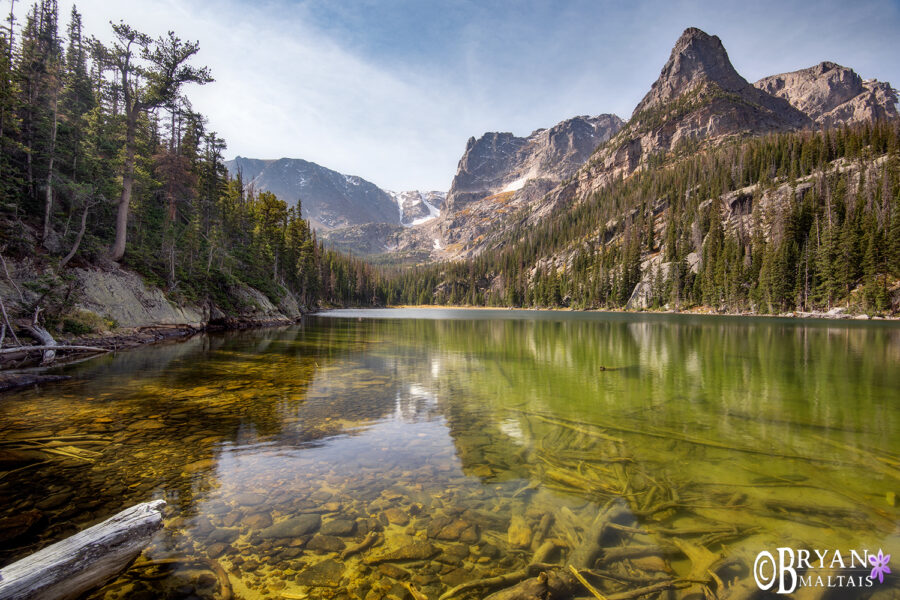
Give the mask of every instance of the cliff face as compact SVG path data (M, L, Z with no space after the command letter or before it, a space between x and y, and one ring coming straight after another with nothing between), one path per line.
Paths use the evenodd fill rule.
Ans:
M574 173L595 150L618 131L624 122L612 113L597 116L579 116L564 121L548 129L538 129L527 137L518 137L510 133L489 132L477 139L473 137L468 141L439 218L412 228L400 236L397 247L400 251L442 259L472 256L481 250L480 242L492 233L504 230L507 218L519 210L539 203L545 194Z
M624 123L615 115L606 114L595 117L581 116L566 120L549 129L540 129L525 138L515 136L511 133L488 132L477 139L470 137L447 196L448 211L458 211L470 203L498 193L521 190L529 180L540 179L557 182L571 175L591 154L595 149L618 131Z
M803 112L819 125L828 127L864 121L898 117L897 104L898 100L897 93L889 83L875 80L864 80L852 69L830 62L823 62L812 67L792 72L775 75L761 79L753 85L769 94L786 100L793 106Z

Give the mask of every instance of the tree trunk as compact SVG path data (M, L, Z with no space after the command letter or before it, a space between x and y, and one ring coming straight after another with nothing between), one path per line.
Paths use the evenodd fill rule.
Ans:
M55 154L55 150L58 128L58 90L54 96L53 111L53 122L49 152L49 161L46 185L45 204L42 238L42 243L46 249L46 246L50 231L50 222L52 210L53 196L53 174Z
M51 334L45 329L37 324L37 314L34 323L27 328L31 333L42 345L32 348L44 350L41 364L44 365L51 363L55 358L58 344Z
M74 257L79 247L86 229L86 223L90 206L89 202L85 201L85 205L81 220L80 230L79 231L72 247L68 254L59 263L57 271L61 271L64 266Z
M131 198L134 179L135 157L135 133L137 117L137 110L133 108L128 111L126 122L126 138L125 159L123 171L123 184L122 193L118 204L116 220L116 234L114 243L110 251L110 259L117 261L121 260L125 252L130 200Z

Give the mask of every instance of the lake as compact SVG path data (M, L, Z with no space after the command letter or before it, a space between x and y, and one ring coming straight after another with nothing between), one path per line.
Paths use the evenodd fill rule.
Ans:
M900 593L895 574L869 581L869 568L850 563L851 552L900 555L900 328L894 323L507 310L389 309L332 311L308 317L298 326L197 336L187 342L142 348L58 369L73 379L0 397L0 566L141 502L163 497L167 502L165 525L138 564L91 598L219 598L222 572L239 598L410 598L410 589L434 600L455 586L522 570L535 561L593 569L584 575L606 595L651 585L677 585L669 597L701 597L705 590L748 599L756 588L753 572L758 553L783 547L811 552L810 568L799 574L842 584L833 597L896 598ZM457 598L482 598L499 588L487 586L457 593ZM821 564L816 549L830 552ZM837 549L847 564L832 561Z

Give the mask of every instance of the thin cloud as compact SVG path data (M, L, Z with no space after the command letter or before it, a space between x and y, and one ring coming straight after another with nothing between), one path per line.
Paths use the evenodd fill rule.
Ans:
M227 140L229 156L305 158L345 173L359 175L389 189L448 189L467 138L491 130L525 134L575 115L614 112L626 118L657 76L675 40L685 27L695 25L721 37L737 69L750 80L832 59L857 69L861 75L900 83L900 68L892 58L900 53L900 3L885 0L848 4L830 0L812 10L806 2L765 0L761 3L676 1L644 2L625 7L619 3L576 0L565 2L477 2L466 0L430 3L413 0L338 2L327 0L212 1L140 0L116 3L105 0L80 0L87 33L108 38L109 20L123 20L155 36L173 28L182 38L200 41L198 61L211 67L216 83L187 90L195 107L209 117L209 126ZM71 4L59 5L64 27Z

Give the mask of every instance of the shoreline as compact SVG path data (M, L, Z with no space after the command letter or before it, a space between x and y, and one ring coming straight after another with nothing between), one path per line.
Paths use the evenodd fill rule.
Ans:
M512 310L525 311L542 311L596 313L605 313L635 315L649 314L654 315L675 315L745 318L787 319L802 319L836 321L873 321L900 322L900 315L883 316L883 315L870 316L863 313L795 312L778 314L760 313L717 312L707 309L694 309L681 311L669 310L636 310L614 309L577 309L565 307L515 307L471 305L456 305L391 305L377 308L396 309L486 310L508 311Z
M69 344L76 345L91 346L113 352L125 351L137 348L170 342L175 343L185 341L199 334L283 327L298 323L308 312L295 319L265 319L257 320L237 319L224 323L215 323L197 327L188 324L152 325L120 330L102 335L97 334L60 339L56 341L63 346ZM93 354L86 356L80 353L62 358L50 365L33 364L37 357L29 361L27 345L21 354L12 353L0 363L0 395L44 383L68 380L69 376L43 373L50 370L103 355ZM2 363L21 361L25 363L12 367L4 367Z

